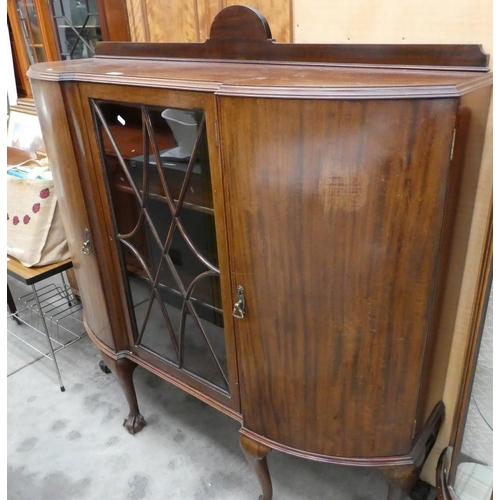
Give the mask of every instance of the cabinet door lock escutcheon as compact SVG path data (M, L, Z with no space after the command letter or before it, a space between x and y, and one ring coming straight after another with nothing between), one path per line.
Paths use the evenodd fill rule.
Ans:
M86 255L89 255L93 249L90 237L90 233L89 229L85 228L84 232L84 236L85 240L84 240L82 248L82 252Z
M238 319L243 319L245 315L245 305L244 290L242 286L238 284L237 289L237 301L234 306L233 312L233 316Z

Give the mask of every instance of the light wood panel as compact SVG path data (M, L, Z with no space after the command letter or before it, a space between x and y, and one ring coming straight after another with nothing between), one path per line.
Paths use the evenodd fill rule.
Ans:
M186 1L187 2L171 1L145 0L146 9L150 35L150 41L155 42L195 42L199 41L198 24L196 0Z
M150 41L149 30L149 25L147 21L145 6L143 0L126 0L130 31L131 41L142 42Z
M11 276L15 277L18 280L28 285L34 284L47 278L55 275L72 267L72 263L71 259L65 259L65 260L44 266L32 267L27 267L25 266L15 258L8 256L7 267L7 273Z
M483 43L487 51L492 50L492 0L463 1L445 0L437 2L433 0L423 0L416 2L412 0L384 0L377 2L366 0L353 0L349 2L324 0L294 0L295 33L294 42L336 43Z
M223 0L224 7L242 4L255 8L261 12L267 20L270 26L273 38L280 42L292 42L292 13L291 0L250 0L243 2L240 0Z
M210 32L210 28L213 20L220 10L222 10L224 6L224 0L197 0L198 29L199 37L198 41L202 42L209 38Z
M482 43L485 51L492 56L492 18L492 0L465 1L445 0L438 2L427 0L416 2L409 0L383 0L377 3L366 0L354 0L350 2L332 2L328 0L293 0L294 24L294 43ZM448 277L448 291L459 286L458 301L449 294L444 297L443 320L442 328L451 330L453 339L450 353L442 352L436 359L433 375L438 380L445 372L446 384L442 397L447 409L447 415L437 441L422 473L422 479L435 484L435 470L440 453L448 445L453 421L453 414L459 393L465 354L474 310L474 298L487 226L489 208L492 201L492 115L491 106L482 160L477 178L477 184L463 190L458 201L458 221L453 247L465 249L464 260L452 253L451 259L462 262L462 267ZM494 60L490 57L490 68Z
M437 352L432 377L438 380L444 376L446 381L442 399L447 409L446 418L438 438L424 469L422 478L434 484L436 465L442 450L449 444L457 401L459 395L466 350L471 332L471 322L474 315L476 289L482 262L483 248L488 225L488 214L492 200L492 161L491 134L487 133L481 168L478 172L477 165L470 165L464 172L463 187L458 202L457 220L450 259L451 271L448 276L442 314L442 322L440 326L440 335L452 335L451 351ZM491 132L491 114L490 112L488 128Z
M209 37L210 27L215 16L226 6L242 4L240 0L191 0L185 3L179 0L166 2L159 0L126 0L130 26L131 40L136 41L167 42L203 42ZM292 38L292 11L291 0L249 0L243 4L256 8L268 19L274 39L281 42L290 42Z

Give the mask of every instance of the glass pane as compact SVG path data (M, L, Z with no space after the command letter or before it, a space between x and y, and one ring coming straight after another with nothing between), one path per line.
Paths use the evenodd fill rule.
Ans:
M17 11L28 57L31 64L38 62L46 62L45 52L43 48L37 13L33 3L25 0L16 0Z
M100 133L100 144L115 219L116 239L119 243L129 291L129 302L133 304L134 333L137 344L174 364L184 372L227 390L227 369L214 216L204 112L200 110L158 107L93 100L93 111Z
M491 290L478 354L463 437L456 460L454 474L453 489L459 500L490 500L493 489L493 306L493 291Z
M38 61L45 61L45 53L43 47L35 47L36 56Z
M97 42L102 40L101 29L95 0L52 0L52 12L57 27L59 40L63 59L76 59L92 57L95 52L95 47Z

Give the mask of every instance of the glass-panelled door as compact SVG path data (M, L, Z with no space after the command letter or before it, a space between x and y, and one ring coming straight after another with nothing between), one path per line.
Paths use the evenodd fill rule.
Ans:
M40 20L34 2L27 0L16 0L15 4L24 43L25 43L26 53L30 64L34 64L40 62L45 62L47 59L41 34Z
M125 283L125 295L131 319L134 348L138 355L175 375L204 392L223 400L230 398L235 378L234 348L231 313L224 315L232 303L224 304L221 281L228 279L228 272L221 272L219 248L225 244L225 234L220 243L217 220L218 207L214 206L211 159L219 156L210 154L207 128L214 125L214 119L209 120L203 104L205 98L198 98L190 106L171 98L158 105L158 96L151 102L147 100L148 91L144 91L146 100L116 101L108 98L90 97L88 102L97 132L97 147L112 215L113 237L116 243Z
M97 7L96 0L51 0L49 3L51 8L51 12L57 32L61 55L62 60L71 59L91 58L95 53L95 47L98 41L102 41L101 25Z

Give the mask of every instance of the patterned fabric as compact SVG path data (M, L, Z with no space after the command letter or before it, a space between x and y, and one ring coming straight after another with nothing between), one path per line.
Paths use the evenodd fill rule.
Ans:
M59 213L57 200L54 191L54 185L52 180L39 180L27 178L19 178L7 174L7 254L15 258L27 267L48 265L69 258L69 251L61 218ZM26 166L30 162L38 167L38 162L30 160L21 164Z

